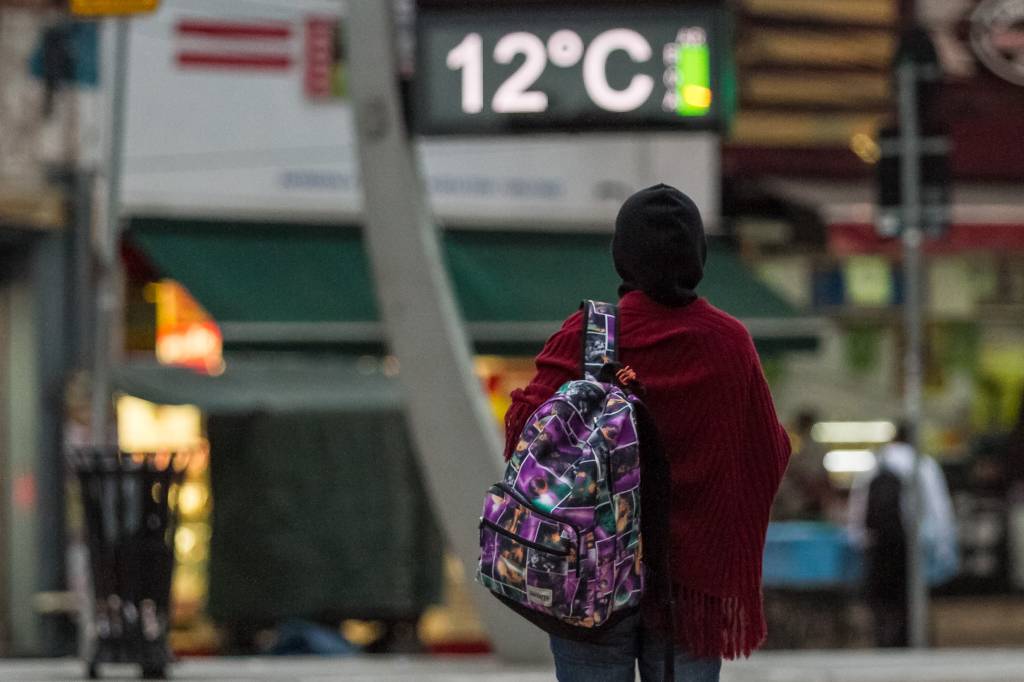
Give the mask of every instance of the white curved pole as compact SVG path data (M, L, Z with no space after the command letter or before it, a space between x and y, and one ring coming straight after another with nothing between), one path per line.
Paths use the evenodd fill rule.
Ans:
M501 474L500 442L478 380L473 373L469 343L444 266L437 228L430 217L422 181L402 114L390 3L377 0L351 0L346 18L350 93L355 113L364 203L364 228L381 316L390 349L399 359L407 416L434 509L452 549L462 561L467 577L472 578L478 553L478 524L484 492ZM481 588L472 584L469 588L498 654L509 660L537 662L547 657L546 636L497 602ZM413 557L395 557L402 561L415 561Z

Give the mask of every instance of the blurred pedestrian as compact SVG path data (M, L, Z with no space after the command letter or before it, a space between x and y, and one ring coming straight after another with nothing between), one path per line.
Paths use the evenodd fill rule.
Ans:
M1003 462L1008 490L1020 497L1024 497L1024 392L1022 392L1017 422L1007 439L1004 450Z
M779 521L802 520L824 520L832 505L834 495L827 471L824 466L824 448L812 438L811 429L819 420L814 410L804 409L797 415L791 437L793 452L772 508L772 520Z
M790 454L789 438L777 419L770 392L749 332L739 322L698 296L695 290L703 275L707 244L699 211L691 199L677 189L661 184L640 191L628 198L617 216L612 247L613 264L622 281L619 290L619 359L634 370L646 389L646 400L670 463L670 575L675 596L674 623L658 622L659 602L668 595L647 596L643 616L628 618L595 641L585 643L551 637L558 680L565 682L631 681L638 662L642 680L659 680L670 632L674 632L675 679L701 682L718 680L722 659L748 655L763 642L766 633L761 592L761 562L770 506ZM506 456L511 454L527 417L564 382L580 377L581 313L576 313L550 338L536 359L537 373L526 389L513 392L513 401L506 415ZM658 520L645 515L644 525Z
M1017 590L1024 590L1024 395L1022 393L1017 422L1006 441L1003 461L1006 474L1007 492L1007 531L1010 581Z
M875 644L879 647L904 647L909 646L907 580L909 538L906 531L912 527L911 497L907 494L913 474L917 452L911 444L909 426L901 422L892 442L879 449L874 468L855 479L850 493L848 527L851 542L864 550L865 568L864 583L865 597L872 612ZM921 455L918 485L920 504L921 533L925 562L925 578L933 585L949 580L958 570L956 522L946 481L941 468L932 457Z

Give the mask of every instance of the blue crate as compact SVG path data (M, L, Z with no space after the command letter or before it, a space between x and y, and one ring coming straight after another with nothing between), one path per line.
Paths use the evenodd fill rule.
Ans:
M862 561L860 553L852 547L844 529L829 522L776 522L769 524L766 541L763 566L763 578L765 587L809 588L848 587L859 582L862 572Z

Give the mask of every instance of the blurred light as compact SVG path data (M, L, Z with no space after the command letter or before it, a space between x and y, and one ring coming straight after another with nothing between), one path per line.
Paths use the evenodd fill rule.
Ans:
M881 159L881 151L879 146L875 140L870 136L864 133L857 133L852 136L850 143L851 150L864 162L870 164L875 164Z
M385 629L383 623L376 621L365 621L350 619L342 622L340 629L343 637L348 641L358 646L367 646L380 638L384 633Z
M197 407L190 405L159 405L131 396L120 396L116 405L119 444L122 450L134 453L189 449L196 446L201 440L201 412Z
M875 456L870 450L833 450L825 454L823 462L825 469L831 473L857 473L869 471L875 466Z
M174 600L195 601L201 599L205 593L206 589L206 582L204 577L200 572L185 566L178 566L175 570L173 580L173 590Z
M31 474L24 474L14 478L12 489L12 501L16 509L20 511L30 511L35 508L38 497L36 481L35 477Z
M162 364L191 366L201 360L201 367L205 369L216 368L221 362L221 338L219 330L214 324L194 324L173 332L160 331L156 343L156 354L158 362Z
M155 347L157 360L162 364L184 366L200 372L216 375L223 372L222 349L222 335L219 327L209 314L189 293L183 286L172 280L165 280L146 286L153 287L146 295L155 297L157 322Z
M710 89L706 87L695 85L686 85L683 89L683 102L690 107L706 109L710 107L712 99L712 94Z
M383 369L383 374L388 377L392 378L398 375L400 371L400 363L398 358L393 355L389 355L384 358L382 365Z
M175 535L175 549L180 558L187 558L196 547L198 540L195 532L187 526L183 526L178 529Z
M814 425L811 430L811 438L819 443L833 444L840 443L885 443L891 441L896 433L896 426L891 421L868 421L860 422L850 421L848 422L820 422Z
M205 439L200 439L195 448L190 451L189 456L186 461L186 466L189 477L197 477L202 475L209 468L209 442Z
M894 298L894 278L890 261L883 256L860 255L849 257L842 267L843 282L849 302L858 306L887 306Z
M173 456L171 451L163 449L159 449L154 454L152 460L155 467L159 470L165 470L169 468L171 463L172 457Z
M180 511L186 517L191 516L202 509L206 500L206 494L201 485L194 482L189 482L184 485L179 493L178 500Z

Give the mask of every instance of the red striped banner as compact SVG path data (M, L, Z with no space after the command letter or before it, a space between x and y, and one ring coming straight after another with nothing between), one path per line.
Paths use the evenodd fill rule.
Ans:
M177 26L177 33L181 35L197 35L224 38L246 39L257 38L287 38L291 36L292 30L290 24L250 23L203 20L181 20Z
M183 19L175 25L176 42L175 61L181 68L195 68L279 71L290 69L295 61L292 51L293 26L287 22Z
M305 88L307 96L313 99L324 99L331 96L331 70L333 66L334 54L334 33L337 29L337 19L311 18L306 21L306 44L305 49L306 59Z
M289 68L292 64L291 58L286 56L234 55L224 55L200 52L180 52L177 56L177 63L184 67L210 67L267 69L276 70Z

